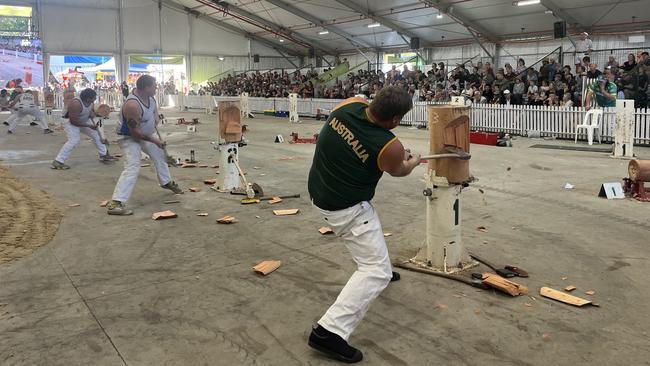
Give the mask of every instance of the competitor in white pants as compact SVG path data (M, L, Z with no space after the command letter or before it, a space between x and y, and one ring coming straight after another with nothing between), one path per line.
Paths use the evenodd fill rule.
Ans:
M28 115L34 117L36 123L40 125L46 135L53 132L43 120L43 115L42 113L36 104L33 94L29 92L25 93L23 90L22 86L17 86L14 90L17 94L13 101L9 105L10 108L14 110L11 116L7 119L6 123L9 127L7 133L12 134L21 119Z
M65 116L69 119L64 126L68 139L59 152L52 164L52 169L67 169L71 168L65 162L72 151L80 141L80 134L83 133L92 139L99 153L99 158L102 163L110 163L114 162L114 158L109 155L106 145L107 141L103 140L97 130L97 125L93 122L94 112L94 102L97 96L94 90L87 88L82 91L79 97L72 100L69 105Z
M309 176L308 188L313 204L336 235L342 238L357 267L337 298L313 328L308 341L309 346L346 363L354 363L363 360L362 351L348 344L348 339L363 318L373 301L391 281L399 280L399 273L393 272L379 217L370 201L374 197L376 186L384 172L397 177L407 176L420 163L420 156L410 154L390 130L399 125L402 118L412 107L412 100L408 93L400 87L387 87L380 90L370 105L364 98L350 98L340 104L332 111L328 120L320 132Z
M172 191L178 195L184 192L171 178L164 151L165 142L161 140L157 134L156 127L159 115L156 101L154 97L156 93L156 79L148 75L143 75L137 80L136 89L127 98L122 107L120 125L117 133L123 136L119 143L125 157L124 169L118 181L113 194L112 200L107 207L109 215L131 215L133 211L126 209L125 204L131 195L139 174L141 154L142 150L152 159L161 187Z

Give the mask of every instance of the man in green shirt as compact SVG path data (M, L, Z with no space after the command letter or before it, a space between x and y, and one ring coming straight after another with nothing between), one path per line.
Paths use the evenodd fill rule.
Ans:
M609 69L605 70L604 78L598 78L597 82L593 84L587 94L585 106L588 111L591 107L592 100L591 98L595 96L597 106L602 107L616 107L616 97L618 89L614 81L615 75Z
M309 177L308 188L313 204L337 236L341 237L358 267L347 283L334 303L313 328L308 342L310 346L343 362L352 363L361 361L363 356L361 351L349 345L347 340L362 319L372 302L392 280L399 280L399 274L393 273L380 221L371 203L377 184L384 172L397 177L407 176L420 163L420 156L416 154L411 155L390 130L398 126L402 118L412 107L412 101L405 89L398 87L387 87L380 90L370 104L363 98L349 98L335 108L320 132Z

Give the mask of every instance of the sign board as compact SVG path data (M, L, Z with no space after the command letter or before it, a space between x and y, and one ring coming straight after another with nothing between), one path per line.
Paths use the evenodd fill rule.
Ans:
M632 35L634 36L629 36L628 41L630 43L645 43L645 35Z
M625 197L622 186L620 182L613 183L602 183L598 196L601 197L605 197L610 200L613 199L624 199Z

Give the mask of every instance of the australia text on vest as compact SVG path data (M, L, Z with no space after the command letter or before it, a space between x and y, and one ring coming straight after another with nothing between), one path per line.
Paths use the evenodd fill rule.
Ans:
M333 130L339 134L341 138L345 140L355 153L358 157L361 160L365 163L369 156L369 155L363 147L363 145L357 140L352 132L342 123L335 118L333 118L329 124L333 129Z

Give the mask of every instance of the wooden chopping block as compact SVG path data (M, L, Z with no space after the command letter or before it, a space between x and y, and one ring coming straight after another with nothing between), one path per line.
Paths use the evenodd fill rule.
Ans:
M629 177L632 181L643 182L650 182L650 160L631 160L628 165L628 169Z
M105 118L109 116L111 112L111 107L105 104L101 104L96 107L95 108L95 114L100 117Z
M469 117L470 111L469 107L445 105L431 106L428 109L430 155L449 153L445 148L449 146L457 148L467 153L470 153L470 144L469 139L470 125ZM452 158L447 158L443 159L435 159L429 160L429 170L435 170L436 176L442 177L446 177L449 183L454 184L460 184L470 181L469 164L469 160L464 160Z
M240 106L239 102L233 101L220 101L218 104L219 115L218 113L219 133L220 137L227 142L237 142L241 141L242 134L241 121Z
M279 268L281 265L281 261L273 260L270 260L261 262L252 268L257 273L262 275L265 276Z
M496 274L492 273L483 273L483 284L487 285L512 296L527 295L528 293L528 288L522 285L506 279Z

